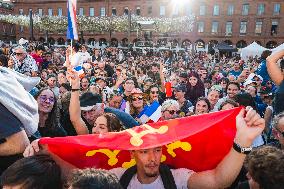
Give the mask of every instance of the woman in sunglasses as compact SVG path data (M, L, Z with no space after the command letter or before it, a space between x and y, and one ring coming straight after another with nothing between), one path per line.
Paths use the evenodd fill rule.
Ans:
M150 86L148 90L147 89L146 93L148 97L148 103L151 104L155 101L159 102L159 104L162 104L163 103L163 99L161 97L162 94L158 86L157 85L154 85Z
M161 108L162 114L161 120L165 120L174 119L178 117L179 117L180 109L179 103L175 100L169 99L167 100L163 103Z
M58 110L57 101L53 91L51 89L47 88L42 88L35 96L35 98L38 104L39 119L38 130L41 136L44 137L55 137L66 136L66 131L61 127L60 122L58 116Z
M141 113L145 106L147 106L147 102L144 94L139 88L135 88L131 91L131 95L129 97L129 113L134 119L138 119L137 115L138 116Z

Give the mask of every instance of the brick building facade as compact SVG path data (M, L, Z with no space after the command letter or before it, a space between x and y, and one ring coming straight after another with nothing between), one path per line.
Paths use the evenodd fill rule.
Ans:
M166 34L151 33L152 40L156 41L166 36L168 40L174 40L180 44L186 41L202 46L204 44L213 44L223 42L239 47L243 47L255 41L264 46L269 47L274 47L284 42L284 0L278 0L200 0L196 1L188 0L116 0L78 0L77 11L78 14L89 16L119 16L130 13L148 17L175 17L193 14L195 15L195 20L193 32L177 34ZM34 13L42 15L61 15L66 16L66 0L14 0L14 14L23 14L28 15L29 10L32 9ZM94 41L112 40L120 42L124 40L128 41L128 34L115 32L111 33L107 32L103 33L85 33L80 32L80 37L87 43ZM35 39L44 41L47 40L52 43L63 44L66 42L66 33L47 33L44 31L35 30ZM22 28L17 25L17 39L23 37L29 39L29 28ZM131 32L130 42L137 40L137 36L136 32ZM143 34L138 38L144 38ZM178 3L183 1L184 4Z

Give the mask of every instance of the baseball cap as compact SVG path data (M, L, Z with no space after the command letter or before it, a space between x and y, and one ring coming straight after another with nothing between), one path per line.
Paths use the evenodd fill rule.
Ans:
M80 109L84 111L89 111L93 109L97 104L101 104L102 102L102 97L100 95L91 93L92 92L87 92L83 94L80 98Z

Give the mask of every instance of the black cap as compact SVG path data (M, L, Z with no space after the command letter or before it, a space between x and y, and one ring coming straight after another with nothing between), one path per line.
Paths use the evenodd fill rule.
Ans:
M80 98L80 109L86 111L88 111L92 109L96 104L101 103L102 103L102 97L100 95L91 93L92 92L87 92L83 94Z
M173 88L177 89L175 90L178 91L187 92L187 88L186 85L182 84L179 84Z
M179 75L179 77L186 78L188 78L188 74L185 72L181 72Z

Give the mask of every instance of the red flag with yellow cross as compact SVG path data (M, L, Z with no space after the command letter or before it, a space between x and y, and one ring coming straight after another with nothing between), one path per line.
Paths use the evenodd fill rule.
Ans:
M236 132L236 117L240 111L240 107L235 109L206 114L158 122L154 123L146 124L122 131L103 134L97 134L52 138L44 138L40 139L40 144L47 144L50 152L55 154L62 159L79 168L94 167L96 168L109 169L120 167L128 168L135 165L135 160L131 158L129 150L145 149L163 146L163 153L161 161L175 168L188 168L195 171L201 171L215 168L217 165L231 149Z

